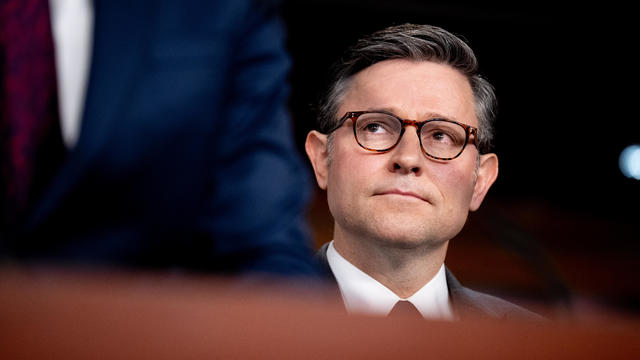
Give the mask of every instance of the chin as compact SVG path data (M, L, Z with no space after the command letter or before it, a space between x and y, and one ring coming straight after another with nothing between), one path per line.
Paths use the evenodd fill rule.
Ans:
M377 232L370 237L380 245L386 247L398 249L414 249L421 248L425 249L438 248L445 244L449 240L438 236L434 236L428 231L419 231L405 228L403 229L387 229L387 231Z

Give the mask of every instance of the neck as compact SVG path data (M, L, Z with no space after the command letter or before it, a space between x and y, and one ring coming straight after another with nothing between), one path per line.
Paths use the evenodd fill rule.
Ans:
M388 288L401 298L408 298L430 281L437 273L443 264L446 255L448 240L436 246L429 244L418 244L414 246L409 246L391 241L374 241L349 237L336 231L334 235L334 246L340 255L352 264Z

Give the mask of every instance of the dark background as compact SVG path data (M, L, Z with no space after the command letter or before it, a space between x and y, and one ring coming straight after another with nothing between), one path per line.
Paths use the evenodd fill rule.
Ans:
M465 230L451 243L447 263L464 284L512 299L533 307L545 305L540 311L550 315L594 313L598 310L640 314L640 282L636 279L640 256L639 204L640 200L640 181L624 177L618 167L618 156L626 146L640 143L640 131L636 111L638 78L636 49L637 41L631 9L610 4L576 5L554 2L523 2L500 6L468 1L300 1L289 0L284 3L284 17L289 33L289 48L293 59L291 108L298 145L302 153L305 134L316 125L314 105L327 83L327 69L358 36L392 25L410 22L438 25L468 40L479 60L481 73L496 87L499 103L496 131L495 150L500 160L500 174L481 210L471 215ZM318 191L310 214L317 245L331 239L331 224L323 192Z

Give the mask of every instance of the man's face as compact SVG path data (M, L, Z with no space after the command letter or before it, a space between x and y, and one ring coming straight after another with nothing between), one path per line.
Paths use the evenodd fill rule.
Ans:
M351 120L347 120L343 126L334 132L333 149L330 163L326 157L310 150L309 137L307 147L320 187L326 188L329 206L335 220L334 238L337 242L350 239L373 241L385 246L413 248L419 246L440 246L456 235L465 223L469 210L476 210L497 175L497 160L494 154L483 155L479 162L476 146L468 145L459 157L450 161L440 161L429 158L421 151L419 140L414 127L407 127L399 144L387 153L374 153L361 148L354 139ZM449 66L423 61L389 60L374 64L355 75L338 112L339 117L349 111L386 110L404 119L425 120L436 117L453 120L477 127L472 91L466 78ZM326 136L315 132L317 147L326 146Z

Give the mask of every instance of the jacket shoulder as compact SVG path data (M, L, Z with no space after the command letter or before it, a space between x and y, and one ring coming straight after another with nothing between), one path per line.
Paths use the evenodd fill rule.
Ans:
M535 313L520 306L495 296L484 293L462 286L459 282L447 268L446 271L447 281L452 305L457 314L462 317L469 316L483 316L496 319L545 320L545 318Z

